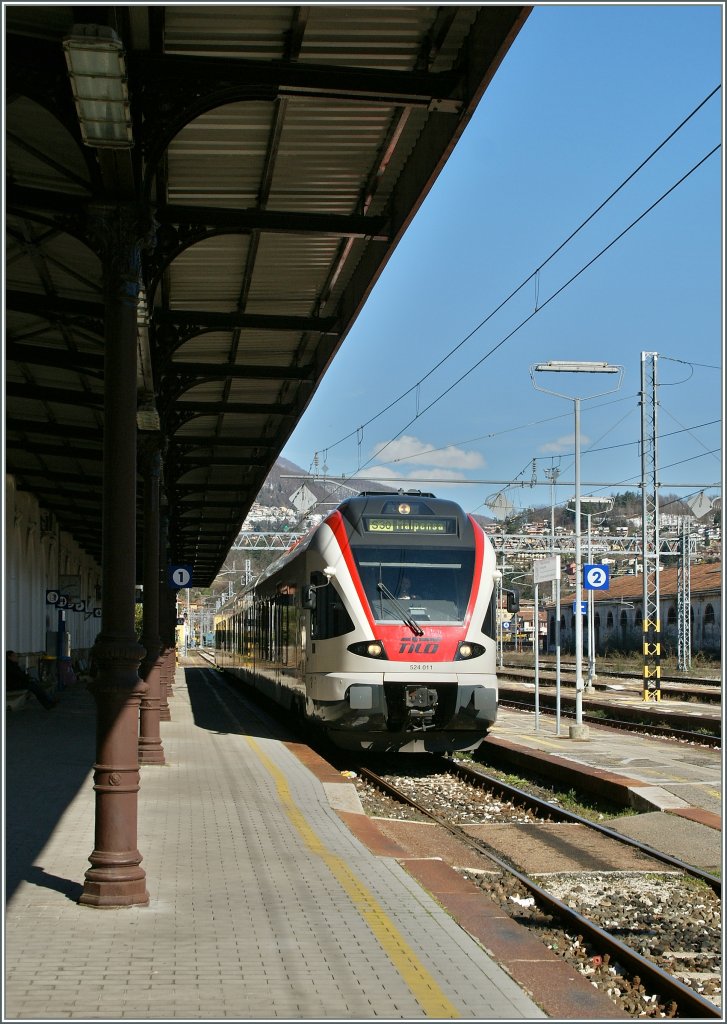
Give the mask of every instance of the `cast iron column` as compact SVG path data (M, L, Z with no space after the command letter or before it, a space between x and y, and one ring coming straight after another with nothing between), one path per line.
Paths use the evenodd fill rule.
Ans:
M170 589L166 571L160 574L159 587L160 625L160 635L162 639L162 666L160 696L160 721L171 721L171 713L169 705L169 698L173 693L172 686L176 664L175 643L175 627L171 607L171 602L175 601L175 593ZM160 541L162 550L164 554L164 566L168 566L168 515L162 515L161 520Z
M160 706L162 678L161 643L159 633L159 554L160 540L159 490L161 467L161 456L158 439L144 439L142 446L142 459L144 475L144 552L143 575L144 590L143 605L143 644L147 652L139 671L147 684L147 691L141 700L139 748L139 763L143 765L150 764L165 764L165 759L160 730Z
M95 813L95 842L79 903L104 908L149 904L137 841L137 819L139 783L138 724L140 699L146 689L137 672L144 650L135 639L137 327L137 305L140 271L140 246L143 233L137 206L111 205L94 208L90 228L103 262L105 309L102 597L102 627L92 652L100 671L90 686L97 705L96 760L94 767Z

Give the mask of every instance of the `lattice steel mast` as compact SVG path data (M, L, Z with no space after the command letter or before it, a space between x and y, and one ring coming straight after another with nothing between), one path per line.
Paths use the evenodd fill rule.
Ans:
M661 699L660 680L661 633L659 591L659 536L657 432L657 353L641 352L641 453L643 585L643 697L644 701Z
M682 517L680 521L680 555L677 574L678 590L677 601L678 635L678 670L687 672L691 667L691 553L690 518Z

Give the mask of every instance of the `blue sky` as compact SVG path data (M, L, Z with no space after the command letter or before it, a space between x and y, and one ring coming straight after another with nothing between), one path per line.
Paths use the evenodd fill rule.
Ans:
M720 480L723 395L723 92L721 88L565 247L547 259L722 82L724 9L721 4L537 5L520 32L443 171L396 250L282 454L305 469L327 467L329 475L365 475L397 487L423 487L482 514L505 501L516 510L551 504L546 469L558 473L557 503L566 503L573 493L574 401L581 397L581 493L607 494L637 489L640 480L641 352L657 353L659 477L663 493L687 494ZM568 397L555 397L535 389L529 367L548 360L604 361L624 367L619 391L599 398L590 397L615 385L613 376L536 374L537 382ZM649 212L641 216L686 174L687 178ZM493 313L523 282L527 282L497 313ZM582 268L614 242L587 270Z

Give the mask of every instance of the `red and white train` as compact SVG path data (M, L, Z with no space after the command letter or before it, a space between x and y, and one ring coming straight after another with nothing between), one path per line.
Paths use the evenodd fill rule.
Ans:
M492 545L481 527L455 503L424 492L366 492L345 501L302 540L265 570L255 582L221 609L215 620L216 667L241 677L280 704L320 727L335 745L349 750L445 752L476 749L495 721L497 709L495 584L496 562Z

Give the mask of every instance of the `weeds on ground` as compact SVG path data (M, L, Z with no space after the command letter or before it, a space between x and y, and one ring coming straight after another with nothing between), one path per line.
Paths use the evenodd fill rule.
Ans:
M479 762L480 766L491 776L509 785L535 795L565 810L597 823L603 823L609 820L631 816L639 813L631 807L623 807L584 793L579 794L575 788L565 788L540 777L524 778L513 773L500 770Z

